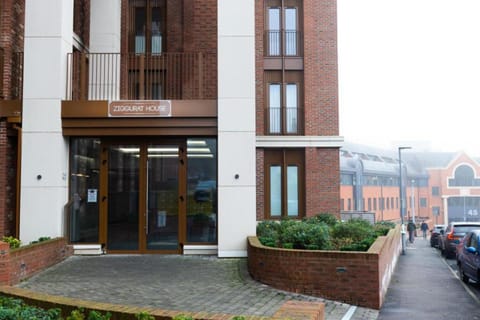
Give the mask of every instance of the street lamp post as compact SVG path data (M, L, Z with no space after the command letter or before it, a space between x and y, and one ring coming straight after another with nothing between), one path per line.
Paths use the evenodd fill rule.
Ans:
M400 209L401 223L402 251L402 255L405 255L405 229L404 222L405 208L404 201L402 177L402 168L401 151L405 149L411 149L411 147L398 147L399 163L399 186L400 190L399 194L400 198Z

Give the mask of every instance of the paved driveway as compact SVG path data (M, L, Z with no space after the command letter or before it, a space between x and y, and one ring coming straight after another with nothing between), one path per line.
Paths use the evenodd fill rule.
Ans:
M94 301L126 305L146 306L170 310L235 314L265 316L272 316L285 301L292 300L322 301L326 303L326 319L341 319L350 310L350 305L277 290L252 280L248 274L245 259L219 259L215 257L207 257L171 255L106 255L102 256L74 256L18 285L19 287L49 294ZM351 319L376 319L378 311L358 307Z

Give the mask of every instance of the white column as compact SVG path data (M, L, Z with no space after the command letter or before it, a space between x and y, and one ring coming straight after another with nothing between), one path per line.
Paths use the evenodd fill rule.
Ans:
M72 51L73 7L73 0L26 0L24 62L24 78L22 124L23 129L22 144L20 224L20 238L25 244L42 236L61 236L63 232L63 207L67 200L68 144L66 139L62 136L61 119L61 101L65 95L65 88L67 53Z
M106 54L109 53L120 53L121 47L121 0L91 0L90 21L90 43L89 52ZM91 55L89 62L89 97L93 99L112 100L118 100L120 91L120 54L102 56L96 55ZM92 93L101 93L101 96L92 96Z
M219 218L218 237L218 257L246 256L246 238L250 235L255 235L256 221L256 198L255 113L255 28L254 23L255 19L254 0L233 1L229 0L218 0L218 177L218 202Z

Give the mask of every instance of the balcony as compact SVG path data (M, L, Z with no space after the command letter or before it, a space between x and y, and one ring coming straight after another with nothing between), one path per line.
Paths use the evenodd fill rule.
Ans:
M303 52L302 48L303 38L302 33L296 30L265 30L264 41L265 46L264 55L267 57L299 57L303 56Z
M303 108L293 107L288 107L284 108L266 108L266 121L267 119L266 134L269 135L299 135L303 134Z
M276 30L267 30L264 34L264 66L265 70L303 70L303 35L300 31Z
M133 53L126 54L114 53L82 53L76 52L68 55L67 85L66 100L180 100L217 99L217 85L216 54L200 53L196 52L188 53L137 54Z

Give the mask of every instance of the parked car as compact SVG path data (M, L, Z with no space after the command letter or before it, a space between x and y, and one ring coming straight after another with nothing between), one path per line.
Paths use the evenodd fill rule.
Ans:
M467 233L456 248L457 252L456 256L459 275L463 282L468 283L470 278L478 283L480 280L480 254L479 256L480 248L480 230L474 230Z
M433 226L435 227L431 230L430 243L431 247L438 247L439 245L439 239L442 230L444 231L446 227L446 225L440 224L436 225Z
M450 257L454 257L456 252L456 247L467 232L477 229L480 229L480 222L451 222L447 227L443 233L442 230L439 239L439 248L441 251L442 255L448 258Z

